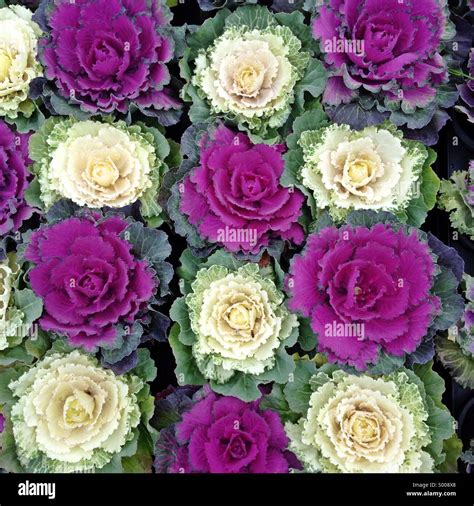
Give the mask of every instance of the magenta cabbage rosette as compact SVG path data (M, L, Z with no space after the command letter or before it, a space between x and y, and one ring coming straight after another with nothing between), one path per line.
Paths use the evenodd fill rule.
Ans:
M247 5L238 8L233 12L226 8L222 9L212 18L207 20L187 36L185 52L180 62L181 75L186 81L181 93L183 100L193 103L188 114L192 123L215 121L216 118L222 118L248 133L253 141L271 143L280 142L288 132L295 117L299 116L305 109L314 105L314 99L322 94L326 81L326 73L322 63L313 57L317 46L311 36L310 29L304 22L304 15L298 12L273 14L265 6Z
M449 11L445 0L422 0L415 2L356 0L319 0L312 26L313 36L319 41L330 76L323 97L323 102L331 118L339 123L348 123L356 129L388 119L396 125L404 128L409 136L421 140L426 144L435 144L439 131L449 118L445 110L457 101L457 91L449 85L447 64L442 52L443 44L454 36L455 31L449 19Z
M450 248L445 247L439 240L416 229L400 224L390 213L352 212L346 220L347 224L337 229L326 216L317 226L318 231L310 235L303 253L293 258L286 284L290 295L289 308L309 319L318 351L327 354L329 361L356 367L360 370L400 366L407 360L422 363L433 357L433 335L436 330L447 328L458 320L463 310L462 298L457 293L463 266L461 258Z
M72 108L67 105L79 106L81 111L93 114L117 112L125 114L137 109L149 116L155 117L164 124L172 124L178 120L180 104L169 90L170 74L166 64L174 57L174 44L170 22L172 15L162 0L77 0L73 2L66 0L43 0L35 15L36 20L46 34L39 41L39 54L44 67L45 78L35 88L42 88L42 94L51 111L61 114L72 114L83 117L77 107Z
M283 273L277 262L272 263L267 259L259 264L238 260L221 249L206 258L195 258L190 250L186 250L181 257L181 266L178 270L181 279L180 288L184 296L175 300L170 310L170 318L177 323L172 327L169 339L177 365L175 372L179 385L203 385L207 383L217 393L237 397L245 401L257 400L261 395L259 386L274 381L285 384L295 364L286 350L295 344L300 335L298 318L288 310L282 289Z
M13 130L4 122L0 120L0 185L1 189L0 196L0 235L3 236L12 232L16 232L21 226L23 222L32 216L34 209L28 205L25 199L25 193L28 187L30 176L28 170L29 165L32 163L28 154L28 143L29 135L17 133Z
M136 349L140 343L151 338L162 339L168 325L168 319L152 307L160 302L159 298L168 293L168 284L172 276L172 266L164 261L171 251L166 234L162 231L146 228L141 223L112 214L104 216L97 212L88 211L72 213L60 202L48 214L49 222L25 238L26 246L23 256L33 265L28 274L32 289L43 300L44 310L39 322L42 329L66 337L70 346L81 347L93 353L99 348L103 362L114 366L116 371L127 370L135 364L137 359Z
M299 464L295 456L287 449L289 441L280 418L276 412L262 407L260 401L246 402L234 397L217 395L206 387L193 395L191 392L178 390L169 394L164 401L158 400L156 406L157 410L153 421L159 425L155 428L161 429L155 452L155 468L158 472L183 473L288 473L291 468L298 468ZM175 422L170 426L161 424L170 420Z
M474 389L474 278L464 272L462 286L465 303L464 311L462 317L458 323L452 326L445 332L437 334L435 341L437 357L450 373L456 382L468 389Z
M304 196L299 190L283 187L280 182L284 167L283 153L284 145L254 144L246 134L238 133L222 125L208 131L199 128L204 125L190 127L183 137L181 147L187 159L182 164L178 182L172 187L172 196L168 203L168 210L175 224L177 232L185 236L193 251L203 250L208 252L211 247L221 246L233 253L257 255L267 249L278 255L283 248L285 241L300 245L304 238L304 230L299 221L302 215ZM196 146L196 134L200 143Z
M474 124L474 48L471 48L469 55L468 66L468 75L465 79L465 83L458 85L458 89L460 93L460 99L458 104L456 108L465 114L470 122Z
M262 402L279 413L290 441L289 449L296 454L302 465L304 472L331 473L431 473L435 472L456 473L458 458L463 445L455 433L454 420L447 407L443 405L442 398L445 388L444 380L432 369L432 361L422 365L414 365L413 369L401 367L390 373L364 374L349 373L332 364L326 364L316 368L314 362L306 357L297 359L293 382L288 382L284 387L276 386Z

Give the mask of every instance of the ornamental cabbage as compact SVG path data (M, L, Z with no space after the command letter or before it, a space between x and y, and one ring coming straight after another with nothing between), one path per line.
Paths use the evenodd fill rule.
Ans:
M361 370L367 369L370 364L377 364L384 354L395 358L399 365L424 342L431 351L434 345L430 339L436 329L445 329L456 322L462 313L462 298L456 293L459 281L455 267L437 256L446 254L442 243L416 229L403 226L394 219L393 215L365 211L349 214L346 225L339 228L319 222L320 230L309 236L304 253L293 258L286 286L291 294L289 307L309 319L318 351L327 353L330 361L353 366ZM462 260L452 251L452 263L460 264L462 271Z
M219 393L234 395L244 400L252 400L260 396L257 384L273 381L286 382L292 363L284 348L296 342L298 322L296 316L290 313L285 306L284 295L277 287L273 275L261 271L257 264L232 261L230 256L221 251L213 255L194 272L192 282L184 287L185 297L174 302L170 315L173 320L180 323L169 338L177 361L177 375L180 383L199 384L209 381L213 390ZM191 361L195 375L186 379L186 373L180 376L180 372L186 361ZM183 261L186 266L188 258L185 254Z
M207 121L213 117L225 117L255 136L273 142L278 139L278 131L286 122L292 113L301 114L304 102L303 91L308 91L314 96L319 96L324 86L325 77L321 62L310 59L314 50L309 32L301 14L288 15L284 14L272 15L267 8L260 6L244 6L232 13L227 9L223 9L212 19L207 21L188 38L188 48L181 63L182 75L188 82L183 91L183 99L194 102L189 115L192 121Z
M42 75L42 69L40 64L37 60L37 45L41 30L37 24L32 20L32 12L22 6L14 5L13 6L0 8L0 117L6 117L10 119L16 119L20 113L27 118L34 112L34 105L28 98L29 87L32 80Z
M461 233L466 234L473 240L474 238L474 160L470 162L469 171L455 171L451 176L451 180L441 180L439 201L438 206L448 212L452 227Z
M437 466L444 463L447 457L443 450L444 440L454 436L454 421L447 409L438 405L444 388L444 381L431 368L430 364L412 370L400 369L391 374L373 377L366 375L357 376L325 366L315 372L304 387L307 395L302 406L302 416L294 423L288 421L285 427L290 439L290 449L295 452L307 472L366 473L425 473L434 472ZM285 393L291 396L291 387Z
M138 437L138 427L141 421L143 404L149 400L149 386L135 374L116 376L111 370L103 369L95 358L75 350L70 353L51 353L7 385L13 394L13 400L9 408L16 454L22 469L29 472L82 472L103 469L113 460L127 455L126 448L132 448Z
M332 217L337 220L343 220L350 211L368 209L389 211L419 227L423 222L429 209L434 206L439 182L437 177L430 166L436 156L432 150L427 150L421 143L404 139L402 133L389 123L367 127L360 131L353 130L347 125L332 125L314 130L303 130L298 139L298 145L302 152L303 166L297 165L292 154L288 156L288 170L296 170L300 184L314 197L315 207L319 210L327 209Z
M40 201L45 209L49 209L53 203L62 198L68 198L78 205L93 208L120 208L140 200L142 204L142 214L148 218L157 218L162 210L155 201L162 177L167 168L164 159L169 153L169 146L166 140L156 129L147 127L142 122L129 127L122 120L117 122L50 118L31 139L31 157L36 162L31 169L36 176L40 187Z

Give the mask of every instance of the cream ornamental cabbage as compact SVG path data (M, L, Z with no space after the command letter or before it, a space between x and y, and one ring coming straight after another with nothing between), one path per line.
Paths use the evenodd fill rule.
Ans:
M18 271L18 267L16 264L10 265L8 259L0 261L0 351L10 347L7 338L11 331L11 318L9 318L10 302L13 290L13 285L15 277ZM21 315L14 320L18 320L21 322Z
M227 268L215 265L207 269L201 269L192 285L192 292L186 296L186 303L190 311L191 328L197 337L192 352L199 368L205 377L220 382L225 382L237 371L257 375L271 368L274 364L276 351L298 324L295 316L289 313L283 304L284 297L271 280L261 278L257 264L248 264L231 273Z
M68 354L56 353L46 357L17 379L9 384L9 388L18 399L11 409L11 417L18 458L24 469L36 472L69 472L92 471L103 467L133 438L141 417L137 396L144 384L137 376L129 375L116 376L111 370L103 369L94 358L76 350Z
M272 26L262 30L245 28L228 28L208 50L201 50L195 62L195 73L191 83L201 89L215 113L233 114L239 119L252 125L252 118L261 118L268 121L271 127L281 126L287 118L294 100L294 86L302 76L309 60L309 53L303 52L301 43L287 26ZM299 52L299 60L294 58Z
M303 132L298 142L303 151L304 165L301 169L302 184L313 192L317 207L323 209L328 208L331 215L336 219L343 219L349 211L362 209L381 210L396 212L407 208L411 199L416 197L424 163L427 158L427 150L419 143L404 140L401 133L391 125L370 126L360 131L354 131L347 125L335 124L318 130L311 130Z
M106 206L118 208L133 203L143 195L146 190L152 186L151 174L155 157L153 145L133 137L123 128L110 124L88 120L73 124L68 130L65 138L59 142L52 152L47 175L49 189L74 202L78 205L99 208Z
M13 253L9 253L6 259L0 261L0 351L9 349L19 344L29 331L32 318L38 317L41 313L41 309L35 301L36 297L24 301L31 310L31 315L26 315L22 308L17 306L15 299L15 293L17 288L18 280L21 271Z
M295 424L288 422L285 427L291 440L290 447L299 457L307 471L314 472L375 473L433 472L434 462L430 454L423 449L431 443L430 428L427 422L429 414L418 386L403 370L378 378L351 375L341 371L335 371L330 379L323 373L319 373L310 380L315 389L310 398L308 412Z
M18 117L18 111L28 117L34 110L34 105L28 98L29 87L31 80L42 75L42 69L37 59L37 45L38 39L42 32L38 25L32 21L32 13L24 7L15 5L8 7L0 8L0 117L4 116L14 119Z

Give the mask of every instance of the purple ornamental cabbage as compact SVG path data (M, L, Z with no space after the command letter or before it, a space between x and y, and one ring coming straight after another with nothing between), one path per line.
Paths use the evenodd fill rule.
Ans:
M24 134L16 133L4 122L0 120L0 235L16 232L24 221L31 217L34 210L25 202L25 192L28 186L29 173L27 168L32 162L28 156L28 144L29 134Z
M380 350L392 356L401 356L415 351L428 331L434 317L440 310L440 299L431 293L436 266L427 243L420 239L415 228L408 235L402 228L395 230L391 225L379 223L371 228L345 226L339 229L333 226L325 228L309 237L303 254L293 258L287 283L291 296L289 308L309 318L318 340L318 351L327 353L330 361L351 365L363 370L370 363L376 363Z
M159 115L159 112L179 108L179 103L170 94L169 88L164 87L170 82L170 76L166 63L173 58L174 44L169 31L169 23L171 16L167 7L157 0L54 0L44 0L39 9L47 18L38 21L47 34L39 41L40 57L45 70L45 77L55 83L60 96L80 106L84 111L109 113L115 110L126 114L132 104L148 115Z
M213 243L219 243L231 252L257 253L276 239L290 240L297 244L302 244L304 237L304 231L298 220L302 212L304 196L300 191L284 187L279 183L284 167L282 152L284 147L280 145L253 144L247 135L234 132L221 124L210 137L205 136L201 144L200 163L184 181L184 188L180 204L180 211L188 216L189 222L198 230L200 235ZM237 233L240 231L248 231L247 235Z
M439 52L440 45L447 22L447 10L443 1L431 0L404 1L392 0L321 0L322 6L318 8L312 27L314 37L319 40L327 66L332 73L323 96L323 103L328 106L328 111L337 121L338 111L342 114L344 104L356 102L360 105L366 122L372 122L371 114L376 123L393 110L391 120L401 127L408 121L408 129L418 129L427 125L434 116L436 108L437 88L448 81L447 65ZM419 111L420 119L412 115ZM351 122L349 113L344 116ZM356 128L367 126L353 124Z
M458 104L456 108L466 114L468 120L472 123L474 123L474 48L472 48L469 55L468 66L469 78L466 78L466 82L462 85L458 85L458 89L460 93L460 104Z
M120 237L128 223L117 215L100 220L91 215L66 219L50 226L43 227L33 233L25 253L25 258L35 264L29 274L32 289L44 302L44 312L38 323L43 329L68 336L70 344L92 350L95 346L113 342L117 335L117 324L131 325L153 296L158 283L148 263L134 257L131 244Z
M207 395L182 416L182 421L176 425L177 440L183 445L177 455L177 462L173 470L179 465L182 472L227 473L286 473L297 464L296 458L287 449L289 441L280 418L276 412L268 409L261 409L258 401L247 403L236 398L217 395L209 390Z

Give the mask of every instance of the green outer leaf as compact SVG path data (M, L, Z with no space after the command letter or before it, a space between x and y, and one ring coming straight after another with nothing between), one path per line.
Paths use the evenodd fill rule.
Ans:
M290 375L295 371L295 364L293 359L286 351L285 343L282 343L275 354L275 364L271 369L255 377L258 383L266 383L272 381L282 384L288 382ZM293 334L297 335L298 329L294 328Z
M8 348L4 350L0 351L0 372L3 367L8 367L19 362L26 364L31 364L34 359L23 346L16 346L12 348Z
M15 398L12 393L8 386L10 382L17 379L26 371L26 367L23 366L19 367L6 369L0 372L0 405L7 404L11 404L15 402Z
M65 116L69 116L81 121L89 119L92 115L92 113L83 111L80 107L69 104L67 100L53 93L50 97L51 105L58 115Z
M271 393L264 395L260 403L260 409L270 409L278 413L284 423L288 421L296 423L300 417L299 413L294 413L290 408L285 398L283 391L283 385L275 383L272 388Z
M323 63L315 59L311 59L303 77L296 85L294 89L296 112L292 112L294 116L302 114L305 108L305 94L308 93L315 98L321 96L324 90L327 82L327 72L325 69Z
M48 334L40 329L38 329L38 334L35 338L31 337L26 339L24 344L27 351L30 355L37 359L41 358L48 350L51 346L51 340Z
M15 119L13 119L6 117L4 119L7 123L15 125L17 131L21 133L34 132L41 128L41 127L45 121L45 117L41 110L34 104L30 103L34 108L34 110L30 116L26 116L20 113Z
M392 372L404 366L405 356L399 357L391 356L381 352L377 361L376 364L369 367L366 372L367 374L380 375L390 374Z
M138 428L138 434L137 447L134 455L127 457L123 457L122 461L123 471L126 473L152 473L154 446L153 439L148 430L140 424Z
M175 300L171 307L170 312L170 318L179 324L180 331L179 334L179 341L183 344L187 346L191 345L196 341L196 337L194 333L191 328L191 323L189 317L189 310L186 304L184 296Z
M193 357L191 347L182 344L179 339L179 324L176 324L172 326L169 336L169 342L176 360L176 365L175 372L177 379L179 385L202 385L206 384L206 380L199 370Z
M442 309L441 313L434 319L434 325L436 329L446 330L460 319L464 310L464 302L462 296L457 293L459 283L453 272L441 266L441 272L436 277L433 286L433 292L440 298Z
M36 296L32 290L28 289L24 289L22 290L15 290L14 297L15 301L15 305L24 313L24 324L31 324L41 316L43 311L43 306L42 299Z
M284 387L283 391L290 408L293 412L304 414L307 412L312 391L309 381L312 376L316 373L316 368L314 362L302 359L296 361L293 381L289 381Z
M436 336L435 341L436 349L438 358L451 375L456 382L465 388L474 389L474 356L468 356L462 352L461 348L457 343L445 338L441 336Z
M246 263L236 259L233 255L223 250L218 250L211 255L207 259L202 265L202 267L209 267L213 265L219 265L227 268L231 270L236 270L240 267Z
M12 473L21 473L25 472L18 459L15 441L13 434L12 425L9 415L9 409L5 413L6 417L4 431L0 435L0 468Z
M167 234L163 231L145 227L139 222L131 222L122 234L125 239L132 244L134 254L141 258L147 259L151 263L157 274L160 281L159 289L162 296L169 293L169 283L173 276L173 270L170 263L164 261L171 253L171 247L169 243Z
M318 103L316 107L309 111L304 112L302 115L295 119L292 128L292 134L288 137L287 144L290 149L301 149L298 144L298 141L302 133L306 131L317 130L328 125L328 120L320 103Z
M154 360L151 358L149 350L145 348L141 348L137 350L138 356L138 362L131 372L147 383L152 381L156 378L157 370Z
M194 280L199 269L202 267L203 259L194 256L190 250L186 249L182 254L180 258L181 266L177 270L178 275L183 279L190 282Z
M354 211L349 214L346 219L346 223L348 224L353 228L360 226L371 228L375 225L379 223L397 223L398 221L395 215L391 213L383 211L378 212L371 210L364 210L360 211Z
M258 383L254 376L246 374L237 371L228 382L222 384L212 381L210 383L211 387L214 391L223 395L232 396L236 397L247 402L250 402L261 397L261 393L258 387Z
M142 122L137 122L136 125L138 125L142 131L152 134L154 139L153 147L154 147L157 157L163 162L169 155L171 150L170 145L168 141L162 133L156 128L148 126Z
M190 34L187 39L187 45L190 50L189 55L193 59L198 51L209 46L223 33L226 19L230 14L229 9L222 9L212 18L206 20L195 32ZM181 74L185 78L190 77L185 75ZM186 50L184 58L186 60Z
M164 160L166 164L169 168L175 168L179 167L182 161L182 157L179 143L172 140L167 140L169 145L170 149L168 156Z
M442 180L440 187L438 207L449 213L449 217L452 227L462 233L469 235L471 239L474 239L474 208L470 206L467 200L467 191L466 187L468 175L467 171L455 171L449 180Z
M437 466L445 462L446 456L443 451L444 440L449 439L454 433L454 420L447 409L442 402L442 398L445 388L444 380L432 369L433 362L432 361L422 365L415 364L413 370L421 381L426 393L426 402L429 414L428 419L426 422L430 429L431 435L431 443L426 449L430 454L434 460Z
M107 365L114 364L122 360L136 350L140 344L143 333L143 329L141 325L137 323L135 323L125 331L125 328L121 328L117 329L117 333L119 334L112 343L106 345L101 347L101 354L104 361Z
M192 92L192 97L193 103L188 112L189 118L192 123L196 123L209 122L213 119L209 105L196 94Z
M275 18L267 8L263 6L242 6L227 17L225 24L227 28L235 27L240 28L244 26L252 29L263 30L268 27L277 24Z
M304 15L296 10L290 13L278 12L274 16L278 23L291 29L292 33L302 42L302 50L308 50L312 51L317 48L317 44L311 33L311 27L305 23Z
M57 124L61 123L64 119L60 117L52 117L47 119L40 129L31 136L29 140L29 156L34 162L39 162L45 158L48 158L48 145L47 140ZM32 168L34 173L35 168L34 164Z
M458 468L457 463L462 450L463 445L461 441L455 433L450 438L445 440L443 444L443 452L446 456L445 460L438 468L439 473L458 473Z
M433 209L436 203L436 197L440 187L440 180L431 167L437 157L436 152L428 148L428 157L423 167L421 176L420 193L417 197L411 200L406 210L407 219L408 223L418 228L424 223L429 210Z
M29 184L24 194L26 202L31 206L41 209L43 207L43 203L41 199L41 188L38 179L35 177Z
M299 335L298 342L301 347L304 351L311 351L315 349L317 345L317 337L313 331L311 327L310 321L308 318L298 317L299 323Z

